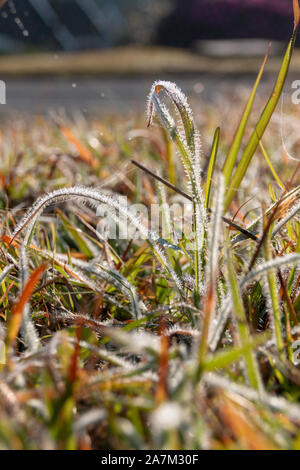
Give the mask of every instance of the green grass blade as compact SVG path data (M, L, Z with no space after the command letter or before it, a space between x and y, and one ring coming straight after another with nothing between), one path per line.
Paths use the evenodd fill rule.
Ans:
M282 337L281 326L281 313L278 296L278 290L275 270L271 268L267 273L268 286L272 304L272 309L274 326L274 330L277 347L278 353L281 359L285 361L285 357L284 342ZM265 260L269 262L272 258L271 243L271 226L269 231L264 244L264 250Z
M264 332L266 333L259 334L253 337L248 337L248 338L241 347L229 347L224 350L215 353L212 357L208 357L204 363L202 370L207 371L212 371L216 369L223 368L228 366L242 357L251 353L253 354L253 350L259 346L263 344L269 340L271 336L270 332Z
M258 87L260 83L269 54L270 50L270 44L269 46L260 69L255 82L248 101L234 137L232 144L230 148L223 168L223 172L225 179L225 185L228 186L236 161L241 145L245 130L253 105L256 95Z
M66 231L71 238L75 242L82 253L89 259L93 258L93 254L84 238L80 233L80 232L63 213L58 209L56 209L56 212L61 220Z
M168 175L170 183L176 186L177 185L176 164L174 147L173 142L169 140L168 135L165 129L161 127L164 142L166 150L168 166Z
M284 189L284 186L274 168L266 150L261 140L260 139L259 144L261 149L267 163L273 176L279 185L281 189Z
M284 57L276 82L270 97L251 136L233 177L230 184L225 202L225 212L229 209L231 203L243 179L254 154L259 144L259 142L262 138L280 98L286 80L291 60L296 38L299 22L299 8L298 1L294 1L294 10L295 24L293 34Z
M211 189L212 180L215 166L218 149L219 145L220 135L220 128L218 127L215 132L212 147L211 153L208 170L207 177L205 192L205 208L208 208L209 206L210 195Z

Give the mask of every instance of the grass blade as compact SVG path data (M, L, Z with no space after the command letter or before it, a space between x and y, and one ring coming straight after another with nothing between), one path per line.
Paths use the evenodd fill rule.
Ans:
M238 328L241 345L244 346L247 342L250 336L250 333L247 321L246 313L244 307L241 293L239 287L233 263L232 253L228 247L227 252L227 260L228 266L230 287L231 287L232 300L238 322ZM250 384L253 388L257 389L261 389L261 381L257 363L253 352L250 350L245 353L245 361L248 378Z
M294 0L294 30L286 51L276 82L270 97L252 134L230 184L225 202L225 212L229 209L231 203L243 179L254 154L259 144L259 142L262 138L280 98L286 79L288 73L299 25L299 5L297 0Z
M38 282L42 276L47 267L47 263L44 263L36 269L31 275L26 283L17 303L13 308L11 318L8 327L6 342L7 346L11 345L13 341L15 341L17 335L21 324L23 311L33 292Z
M261 140L260 139L259 144L261 149L267 163L273 176L281 188L282 189L284 189L284 186L276 172L274 168L266 150Z
M285 360L284 342L283 341L281 329L281 313L278 296L278 291L276 279L276 273L274 269L270 269L267 273L267 277L270 297L271 297L272 308L273 314L274 330L278 353L281 359ZM268 263L272 258L271 245L271 234L270 227L266 227L265 230L267 230L267 235L264 242L264 249L265 259Z
M270 333L266 332L255 336L256 337L248 337L245 341L243 345L238 347L229 347L222 351L219 351L214 354L213 357L208 357L205 362L203 366L203 370L208 371L212 371L216 369L223 368L228 366L232 363L240 359L244 355L249 355L254 349L268 341L270 338Z
M208 170L206 183L205 192L205 208L208 208L209 206L210 195L211 189L212 180L215 167L216 159L219 145L220 135L220 128L218 127L215 132L212 147L211 153Z
M98 168L99 164L98 160L94 157L90 150L81 143L66 126L60 126L59 124L59 128L61 132L70 144L74 146L78 152L79 155L82 161L89 165L93 168Z
M228 186L233 170L241 145L245 130L253 105L256 96L257 90L263 74L264 70L269 54L271 45L269 43L269 46L260 69L255 82L248 101L244 111L243 115L239 124L231 146L228 153L223 169L223 173L225 178L225 185Z

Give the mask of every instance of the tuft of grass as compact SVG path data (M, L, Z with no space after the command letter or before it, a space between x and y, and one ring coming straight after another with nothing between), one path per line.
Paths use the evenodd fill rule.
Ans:
M223 169L235 165L248 113L242 117L237 138L232 136L231 123L241 103L248 100L248 91L224 95L224 107L218 110L214 104L203 109L203 134L209 126L214 133L213 147L201 149L197 125L187 98L175 84L158 80L149 93L148 120L159 125L142 131L144 120L137 116L125 120L115 116L104 119L62 119L59 125L39 116L27 124L23 121L4 123L0 143L1 158L0 165L0 345L6 345L6 364L0 364L0 449L300 449L300 373L296 362L300 328L299 165L283 159L278 148L278 122L271 122L262 147L261 134L255 143L269 152L253 166L253 173L241 178L235 198L229 193ZM141 201L148 208L156 201L163 203L162 216L165 224L176 229L176 235L165 236L149 228L134 204ZM98 226L106 210L122 231L126 219L131 227L130 237L106 239ZM170 210L171 204L189 200L194 214L182 230L179 217ZM284 79L289 59L288 54L280 74ZM267 115L274 104L274 99L259 125L266 125ZM257 87L256 97L259 107L263 100ZM298 10L295 2L295 30L298 23ZM299 126L299 116L294 114L293 124ZM277 193L279 180L283 187L281 195ZM135 167L128 164L135 155ZM133 135L144 139L127 139ZM121 199L126 194L128 205ZM231 212L224 218L224 209Z

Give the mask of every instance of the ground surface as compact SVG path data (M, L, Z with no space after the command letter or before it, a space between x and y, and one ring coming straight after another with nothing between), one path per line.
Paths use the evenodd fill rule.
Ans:
M153 47L144 48L140 47L125 47L108 50L77 53L42 53L0 56L0 62L1 74L13 76L27 76L70 75L74 74L81 75L121 75L167 73L204 73L209 71L215 73L243 73L256 72L260 64L261 58L269 45L266 40L265 49L259 51L257 57L248 58L238 57L232 57L228 61L228 56L223 58L205 57L186 50L169 48ZM277 70L280 63L280 57L272 57L268 66L270 70ZM297 50L293 61L295 69L299 68L300 54Z
M250 90L255 80L255 74L232 75L224 74L217 75L211 74L194 74L186 76L167 73L145 76L120 77L116 76L106 77L83 77L76 75L69 77L20 78L10 77L5 77L6 89L6 105L0 105L0 118L5 119L14 111L27 113L41 113L45 115L54 110L64 109L68 112L79 111L88 115L101 116L119 113L123 115L133 111L139 114L143 114L146 106L146 97L154 80L161 79L170 80L177 83L193 102L197 111L203 101L209 105L220 102L220 94L225 93L229 96L234 95L236 90ZM275 74L268 74L262 82L260 89L260 96L267 96L272 87ZM297 79L297 74L292 74L285 88L290 97L292 92L291 82Z

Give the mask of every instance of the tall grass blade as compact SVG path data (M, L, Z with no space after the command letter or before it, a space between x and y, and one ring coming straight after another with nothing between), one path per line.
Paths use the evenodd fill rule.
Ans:
M210 195L213 176L216 160L219 145L220 135L220 128L218 127L215 132L212 147L208 170L206 183L205 190L205 208L208 209L210 200Z
M261 140L260 139L259 144L261 149L267 163L273 176L279 185L281 189L284 189L284 186L274 168L267 152Z
M258 146L259 142L262 138L280 98L286 79L288 72L296 39L299 23L299 7L298 0L294 0L294 30L285 55L274 87L270 97L253 132L247 145L230 184L225 202L225 212L229 209L231 203L243 179L254 154Z
M223 169L223 173L225 178L225 185L228 186L231 178L232 174L238 155L240 149L246 126L247 125L254 102L256 95L258 87L260 83L269 54L271 45L269 46L262 64L259 71L248 101L241 119L236 132L232 143L227 156L225 162Z

